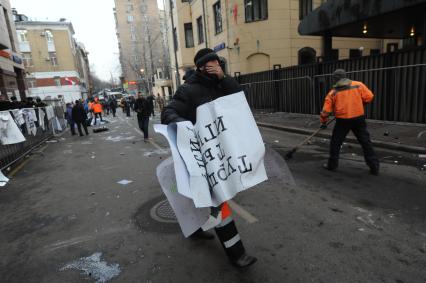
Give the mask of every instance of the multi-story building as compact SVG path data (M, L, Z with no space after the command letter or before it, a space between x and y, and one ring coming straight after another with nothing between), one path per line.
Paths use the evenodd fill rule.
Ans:
M16 96L18 100L25 98L26 93L26 89L24 77L24 67L22 63L21 55L19 53L18 44L15 26L13 18L13 14L8 0L0 0L0 18L1 16L0 25L0 95L7 99L13 96Z
M163 70L159 73L167 74L167 60L164 52L163 41L163 36L161 28L160 12L157 4L157 0L115 0L115 5L114 12L116 23L116 29L119 47L120 57L120 61L122 69L122 75L125 87L130 94L140 90L152 93L155 80L155 75L158 69Z
M24 21L16 21L16 25L19 47L23 57L23 62L27 72L27 82L30 96L43 98L63 98L65 102L70 102L82 98L87 98L90 87L88 54L83 45L76 42L73 36L74 34L73 24L64 20L56 22L27 21L24 17ZM19 20L23 17L15 17Z
M332 44L332 59L336 60L365 55L375 54L386 51L385 40L361 38L333 38L331 43L318 36L301 36L298 32L298 26L301 20L312 10L322 4L324 0L192 0L181 1L177 0L166 0L166 12L170 15L168 19L169 33L169 44L172 66L179 71L174 79L174 84L178 84L186 69L194 67L193 58L195 54L199 49L207 47L214 49L226 62L226 71L230 74L239 74L250 73L288 66L313 63L324 59L323 49L325 44Z

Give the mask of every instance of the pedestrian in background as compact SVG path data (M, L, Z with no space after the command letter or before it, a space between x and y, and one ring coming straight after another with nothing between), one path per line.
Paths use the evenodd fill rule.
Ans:
M135 102L135 110L137 113L138 124L141 131L143 132L144 136L144 141L146 142L149 138L148 132L149 124L149 118L151 114L151 109L148 101L144 98L140 92L139 91L138 96L138 97Z
M66 114L65 112L67 122L70 127L71 132L72 136L76 135L75 130L75 124L73 119L72 114L73 107L71 103L66 103Z
M17 100L16 96L12 96L10 99L11 103L11 108L9 109L19 109L23 108L23 104L21 102L17 101Z
M87 114L84 108L84 107L79 100L75 100L75 105L72 109L72 118L75 123L76 123L78 131L80 136L84 136L81 127L83 126L86 135L90 135L89 134L87 127L87 121L88 119Z
M100 121L103 121L102 115L103 109L102 104L100 103L98 98L96 97L92 105L92 109L94 114L94 125L98 124L97 123L97 119L99 116Z
M157 100L157 104L159 108L160 112L162 112L165 105L165 101L162 95L158 93L156 100Z
M330 115L334 113L336 119L336 123L334 127L330 144L330 156L327 164L324 164L324 168L331 170L337 169L339 160L340 149L349 131L352 131L363 149L365 161L370 169L370 173L374 175L379 175L379 162L372 145L366 123L364 105L370 103L374 97L373 93L361 82L349 80L346 76L346 71L342 69L336 69L332 76L334 84L332 89L325 98L325 102L320 117L320 121L323 128L325 127Z
M109 102L109 106L113 115L113 117L116 117L117 102L115 98L112 96L111 98L110 96Z
M34 108L36 104L33 99L33 97L27 97L26 101L25 102L25 108Z

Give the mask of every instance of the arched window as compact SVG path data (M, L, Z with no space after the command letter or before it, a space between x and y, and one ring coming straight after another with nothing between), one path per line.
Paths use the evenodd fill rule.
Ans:
M310 47L304 47L298 51L298 63L299 65L312 64L316 62L316 50Z
M268 54L262 53L254 53L247 57L247 62L248 72L251 73L256 72L265 71L270 69L270 57Z

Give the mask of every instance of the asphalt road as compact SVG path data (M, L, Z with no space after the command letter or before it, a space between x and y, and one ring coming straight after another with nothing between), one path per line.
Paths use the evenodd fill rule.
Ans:
M249 253L258 257L259 261L251 268L243 271L237 270L229 264L218 241L196 241L185 239L176 225L167 215L164 199L154 172L157 165L169 155L166 142L162 137L155 135L150 143L144 143L134 120L120 116L109 124L110 131L79 138L65 133L58 143L50 143L32 155L16 174L7 187L0 189L0 282L101 282L113 277L109 282L396 282L426 282L426 173L418 168L417 159L397 152L378 151L383 163L381 175L377 177L369 175L358 148L344 146L341 165L338 172L328 172L320 167L327 156L327 142L319 139L299 152L287 163L281 158L291 146L303 140L303 136L266 129L261 130L268 149L266 159L269 181L239 195L235 200L235 218L243 241ZM155 214L163 208L163 223ZM124 185L116 182L124 180L133 182Z

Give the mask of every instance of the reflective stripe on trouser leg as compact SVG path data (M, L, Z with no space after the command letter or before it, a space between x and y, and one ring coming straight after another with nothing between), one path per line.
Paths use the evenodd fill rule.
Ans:
M231 217L228 217L222 221L222 223L215 227L215 231L226 253L231 260L236 260L240 258L245 252L245 250L237 230L235 223Z

